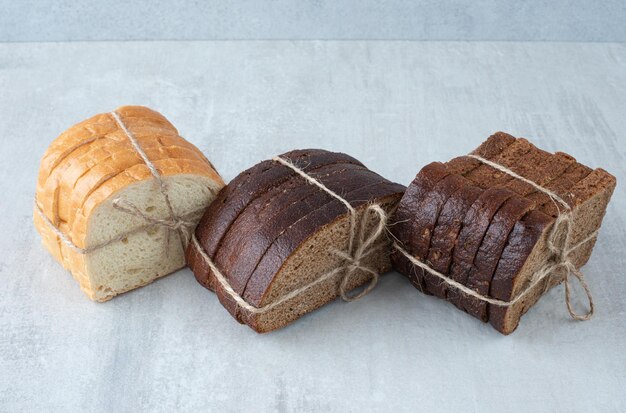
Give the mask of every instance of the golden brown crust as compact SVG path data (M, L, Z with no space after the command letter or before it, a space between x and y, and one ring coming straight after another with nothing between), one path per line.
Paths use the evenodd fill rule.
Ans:
M71 127L52 142L41 160L36 194L37 204L44 214L80 248L86 248L87 225L91 212L110 196L130 184L154 178L110 113L103 113L92 117ZM131 131L163 177L184 174L189 174L207 177L219 188L224 185L223 181L201 152L196 147L179 136L177 130L162 115L148 108L136 106L126 106L115 110L126 126ZM42 236L44 244L54 257L73 273L84 291L93 298L85 265L85 257L63 244L43 220L35 213L35 226Z

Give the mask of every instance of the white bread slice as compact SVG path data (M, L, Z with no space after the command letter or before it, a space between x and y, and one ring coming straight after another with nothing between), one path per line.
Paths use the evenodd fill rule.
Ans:
M117 209L113 206L114 199L122 199L136 206L149 218L165 220L171 217L159 185L127 139L119 139L121 131L110 114L102 114L71 128L55 140L42 160L38 183L35 225L42 236L44 245L63 266L71 271L85 293L94 301L105 301L119 294L143 285L184 266L184 253L179 231L150 223L143 218ZM133 134L159 172L165 184L175 215L196 224L204 210L224 185L221 178L199 150L179 136L171 124L156 112L140 107L123 107L116 111L126 126ZM62 242L39 212L49 220L79 248L88 249L111 240L119 240L83 254ZM64 220L59 219L59 196L64 196ZM103 176L96 173L99 169L107 170ZM93 136L108 136L95 140Z

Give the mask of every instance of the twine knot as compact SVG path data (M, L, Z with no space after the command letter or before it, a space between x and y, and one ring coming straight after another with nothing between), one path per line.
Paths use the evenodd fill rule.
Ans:
M572 214L571 209L567 205L567 212L560 213L557 218L548 237L547 244L548 248L552 255L546 264L535 275L534 279L552 274L558 274L559 269L564 269L565 272L563 280L565 292L565 300L569 314L573 319L581 321L587 320L591 318L594 312L594 302L588 285L584 278L582 272L577 269L570 257L571 253L598 235L596 230L592 234L573 246L569 246L572 227ZM576 313L571 303L570 281L572 275L584 289L588 303L588 311L582 314ZM547 283L545 289L549 288L550 283Z
M346 301L354 301L366 295L377 285L379 278L379 273L370 268L362 265L362 261L373 252L380 248L382 244L375 245L375 242L385 230L388 217L386 213L379 204L371 204L366 208L361 219L358 234L352 224L350 229L349 248L350 253L338 250L333 250L334 253L344 259L346 263L344 266L345 272L341 280L339 291L341 298ZM360 270L371 274L372 277L369 283L364 289L357 293L352 295L347 291L348 285L354 273ZM366 235L367 228L375 218L377 220L377 224L370 233ZM354 241L356 236L357 241L355 246Z
M170 232L174 231L179 233L183 251L186 250L192 232L195 226L194 222L186 221L174 214L164 219L152 217L146 214L134 204L122 198L115 198L112 203L114 208L130 215L136 216L141 218L149 224L163 227L168 229L167 238L167 242L169 245L170 237ZM168 248L166 252L170 252Z

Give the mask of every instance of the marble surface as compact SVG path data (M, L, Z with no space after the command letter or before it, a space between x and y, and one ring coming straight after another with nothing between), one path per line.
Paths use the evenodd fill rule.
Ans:
M421 40L505 40L528 41L536 40L626 42L626 2L622 0L585 1L577 0L471 0L298 0L239 0L226 2L222 0L133 0L0 0L0 41L152 40L284 39Z
M253 41L249 42L164 42L0 44L0 206L0 412L201 411L392 411L469 412L524 411L613 412L626 410L626 314L625 241L626 199L620 184L626 177L626 44L538 43ZM407 184L424 164L466 153L497 129L532 139L540 148L570 152L587 165L603 167L617 176L619 183L593 255L584 270L596 300L597 314L590 322L574 322L568 318L561 286L552 290L524 317L517 332L507 338L440 300L420 295L400 274L388 273L372 293L354 304L337 301L276 332L260 336L235 322L211 293L200 287L186 269L102 305L88 301L71 277L45 252L32 225L32 204L39 158L51 140L71 124L123 104L145 104L161 111L214 162L226 179L260 160L294 148L317 147L348 152L388 178Z

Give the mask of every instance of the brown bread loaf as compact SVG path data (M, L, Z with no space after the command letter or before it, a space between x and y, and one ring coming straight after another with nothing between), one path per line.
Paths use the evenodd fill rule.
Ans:
M197 244L191 243L187 252L189 265L202 285L215 291L223 305L239 320L246 323L260 333L281 327L337 297L339 293L339 285L347 271L349 262L334 251L346 252L350 237L350 214L346 205L326 191L313 184L281 162L272 159L241 174L222 191L212 206L207 210L196 231ZM311 157L304 162L296 156L308 151L295 151L282 155L311 178L349 203L356 213L356 223L366 223L364 234L370 234L377 225L376 214L369 206L373 203L379 204L389 213L397 204L405 188L391 182L368 170L357 161L345 155L312 149L316 159L313 167ZM383 231L374 244L381 246L360 260L360 265L378 273L389 270L389 240ZM369 282L373 275L359 268L346 281L347 291ZM216 279L203 252L227 280L225 284ZM370 219L366 221L360 220L365 213Z
M428 290L440 297L445 297L472 315L489 322L502 333L508 334L516 328L522 315L536 302L547 289L563 281L565 273L557 271L529 289L535 274L555 260L555 253L548 248L547 241L558 215L568 213L569 209L559 204L543 191L477 159L481 165L461 174L468 183L452 193L443 193L437 197L409 187L397 210L407 210L404 205L406 201L413 206L412 213L405 213L403 228L411 233L391 229L409 253L434 269L467 286L479 294L505 301L516 300L514 304L506 306L491 304L462 292L444 282ZM563 153L550 154L537 148L525 139L516 139L507 134L496 133L473 153L511 170L562 197L570 207L572 224L569 247L586 240L567 257L577 269L588 260L608 202L615 186L615 178L602 169L592 170L577 163L573 157ZM422 271L397 252L393 252L394 267L409 277ZM415 251L413 239L431 233L426 260L422 259L426 239ZM446 199L439 208L436 223L432 228L433 211L430 199ZM483 151L486 143L503 149L493 152ZM424 207L422 211L417 211L419 204ZM557 233L564 237L560 227Z

